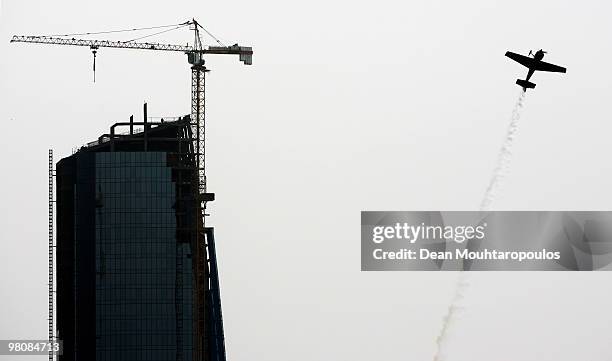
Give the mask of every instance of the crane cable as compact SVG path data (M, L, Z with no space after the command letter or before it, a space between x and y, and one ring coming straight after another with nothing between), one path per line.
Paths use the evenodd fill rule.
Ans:
M161 29L166 28L172 28L151 34L125 41L123 42L131 42L153 36L161 34L167 32L178 29L184 26L190 25L193 23L190 21L186 21L182 23L166 25L155 26L135 28L104 31L94 32L74 33L64 34L59 34L45 35L48 37L58 37L79 36L83 36L105 34L118 33L138 31L149 30ZM197 22L197 26L201 28L208 35L220 45L226 47L226 45L209 31Z
M190 25L188 24L182 24L170 29L168 29L154 33L147 35L135 38L130 40L124 41L124 43L127 43L146 38L164 33L171 31L176 30L185 26Z
M226 47L226 45L222 42L206 29L201 25L198 22L197 26L198 26L203 30L213 39L220 45L224 47Z
M178 24L164 25L158 26L146 27L126 29L94 32L77 33L65 34L60 34L46 35L49 37L61 37L74 36L95 35L102 34L117 33L134 31L151 30L165 28L174 27L182 25L188 25L189 21Z

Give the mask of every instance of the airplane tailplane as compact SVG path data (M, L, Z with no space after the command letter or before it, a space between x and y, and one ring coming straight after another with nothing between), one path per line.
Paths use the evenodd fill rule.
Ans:
M522 87L523 87L524 90L529 89L533 89L537 85L528 81L527 80L517 79L516 84L517 84Z

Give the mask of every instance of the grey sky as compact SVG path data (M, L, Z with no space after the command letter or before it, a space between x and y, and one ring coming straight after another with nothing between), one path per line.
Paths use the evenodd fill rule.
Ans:
M452 273L360 273L359 268L359 210L476 210L488 183L519 88L513 82L527 71L502 55L507 50L524 53L541 48L550 51L545 60L567 67L568 74L535 74L536 89L527 93L509 174L492 208L508 210L610 210L612 169L606 158L609 149L612 49L609 1L364 1L314 0L300 3L275 0L221 2L169 1L2 1L0 10L0 115L5 135L0 145L2 215L0 222L0 338L41 338L46 336L47 148L54 148L58 159L71 153L72 148L96 138L114 122L141 115L142 101L149 101L150 115L171 116L189 113L189 70L184 54L110 49L99 50L97 84L92 84L91 53L87 48L9 44L12 34L57 34L177 23L194 17L226 43L254 46L254 65L246 68L233 57L210 57L207 90L209 188L217 194L209 222L216 227L228 356L232 360L431 360L436 338L457 275ZM471 284L465 296L466 310L454 331L449 360L608 360L612 352L609 275L592 273L494 273L470 275ZM192 39L186 31L158 39L179 44Z

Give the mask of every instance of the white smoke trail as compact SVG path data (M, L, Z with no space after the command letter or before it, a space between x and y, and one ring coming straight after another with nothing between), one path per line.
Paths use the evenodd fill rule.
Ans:
M500 150L497 161L497 165L494 171L480 206L480 211L487 211L498 193L502 180L506 175L509 168L512 152L512 148L518 127L518 122L526 93L523 89L514 107L504 142ZM446 357L445 352L449 331L456 322L457 315L464 309L460 304L464 294L469 284L467 281L467 273L460 271L454 295L443 321L441 329L436 341L437 350L432 361L442 361Z
M465 308L459 304L463 298L464 293L468 286L466 274L465 272L461 271L458 279L453 298L445 316L444 315L442 326L439 334L436 340L437 349L433 361L443 361L446 357L445 351L449 332L454 324L456 324L457 315Z
M512 149L518 126L518 122L520 118L520 110L522 109L526 91L522 91L515 105L507 131L505 139L497 159L497 165L494 171L480 206L480 210L483 211L489 210L489 208L498 193L501 183L507 174L509 167L512 154Z

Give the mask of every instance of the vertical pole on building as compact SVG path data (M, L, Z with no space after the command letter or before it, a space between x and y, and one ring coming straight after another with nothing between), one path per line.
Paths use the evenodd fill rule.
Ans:
M147 103L145 102L143 106L143 116L144 130L143 128L144 136L144 151L147 152L148 150L148 118Z

